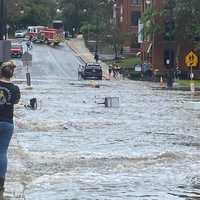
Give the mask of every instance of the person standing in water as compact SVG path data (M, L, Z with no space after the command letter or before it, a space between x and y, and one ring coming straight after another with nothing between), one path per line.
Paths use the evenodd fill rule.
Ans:
M4 185L7 169L7 152L10 141L13 134L14 129L13 120L14 104L18 103L20 99L20 91L19 87L15 85L11 82L11 78L13 77L14 70L16 66L12 61L8 61L10 62L5 62L1 64L0 65L0 200L3 200Z

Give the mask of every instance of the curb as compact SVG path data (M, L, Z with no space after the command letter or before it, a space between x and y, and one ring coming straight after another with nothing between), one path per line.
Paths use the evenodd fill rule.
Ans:
M80 55L79 57L77 50L74 49L76 48L73 48L66 40L66 45L72 50L81 61L85 64L87 63Z
M74 45L68 44L70 43L66 41L67 46L73 51L80 60L86 64L88 61L81 56L80 57L80 53L79 50L75 47L72 46ZM102 76L107 77L108 77L108 69L107 65L100 60L100 61L102 64L103 73L104 75ZM90 51L91 55L92 55L92 54Z

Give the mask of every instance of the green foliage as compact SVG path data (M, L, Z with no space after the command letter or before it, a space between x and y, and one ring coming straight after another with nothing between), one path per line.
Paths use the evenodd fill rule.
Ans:
M157 18L162 14L156 10L151 5L150 7L146 9L141 19L144 26L144 38L147 39L147 38L152 36L155 32L159 32L163 29L162 28L161 24L156 23L156 20L155 19Z
M72 32L75 27L75 32L79 32L80 28L86 24L91 24L91 29L90 31L95 33L99 35L102 32L104 32L112 17L112 7L113 1L109 0L14 0L8 0L8 23L12 28L13 30L19 28L27 27L29 25L39 25L50 26L53 19L59 18L63 20L65 24L65 30ZM56 13L57 9L61 11L60 13ZM96 27L96 29L93 28Z
M83 25L86 24L90 24L97 27L96 32L98 32L98 30L103 30L107 23L108 23L112 13L112 5L110 1L106 0L61 0L60 7L63 11L63 17L65 24L66 30L72 31L73 27L78 32Z
M87 35L88 33L92 33L96 32L96 26L91 24L85 24L81 26L80 31L82 34Z
M140 57L128 57L130 58L122 59L120 62L120 66L124 67L125 68L134 68L135 65L140 64L141 64L141 60Z
M29 25L42 25L46 26L51 25L52 20L56 17L56 10L57 8L56 1L52 0L18 0L14 1L12 0L8 0L8 23L13 31L16 29L20 28L24 28L28 26Z
M186 88L190 89L191 80L177 80L178 85L181 87L188 87ZM196 88L200 88L200 81L198 80L193 80L192 82L194 83Z
M142 20L144 24L144 31L146 36L156 32L160 32L161 30L164 34L164 27L162 24L161 26L156 24L155 22L160 16L164 19L168 19L173 20L174 24L174 27L172 31L171 29L171 35L174 35L176 41L191 40L191 41L196 37L200 37L200 5L199 0L168 0L166 5L164 9L158 11L151 7L146 10L142 18Z

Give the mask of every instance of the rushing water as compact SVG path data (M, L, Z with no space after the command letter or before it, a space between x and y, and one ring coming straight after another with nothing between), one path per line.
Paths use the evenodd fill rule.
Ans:
M25 109L23 105L19 105L16 109L16 132L10 152L10 161L6 192L10 199L43 200L161 200L171 200L182 199L193 200L200 199L200 162L199 157L200 151L199 120L200 116L199 112L200 108L198 104L199 97L191 97L188 92L174 91L168 91L152 89L155 85L151 83L126 81L103 81L100 88L89 87L85 82L72 81L34 81L32 90L27 90L24 84L20 84L23 95L22 104L26 104L30 98L34 97L38 99L39 108L35 111ZM106 96L119 97L120 101L120 108L105 108L101 103Z

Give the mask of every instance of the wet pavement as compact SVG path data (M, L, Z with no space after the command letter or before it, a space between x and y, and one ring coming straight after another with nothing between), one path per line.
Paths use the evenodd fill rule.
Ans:
M32 76L32 90L28 89L24 79L26 70L19 62L16 77L22 92L22 103L16 107L16 131L9 152L9 167L6 185L6 193L7 199L46 200L159 200L174 200L178 199L193 200L200 199L200 163L199 158L200 146L199 125L200 111L199 96L191 97L190 92L184 91L156 90L158 83L140 82L125 80L101 81L97 82L101 87L95 88L90 81L77 81L77 68L81 62L71 50L64 46L57 48L35 45L32 51L33 55L33 65L30 69ZM120 108L105 108L103 104L97 104L103 102L105 97L120 97ZM38 101L38 110L26 110L24 106L32 97L36 97Z

